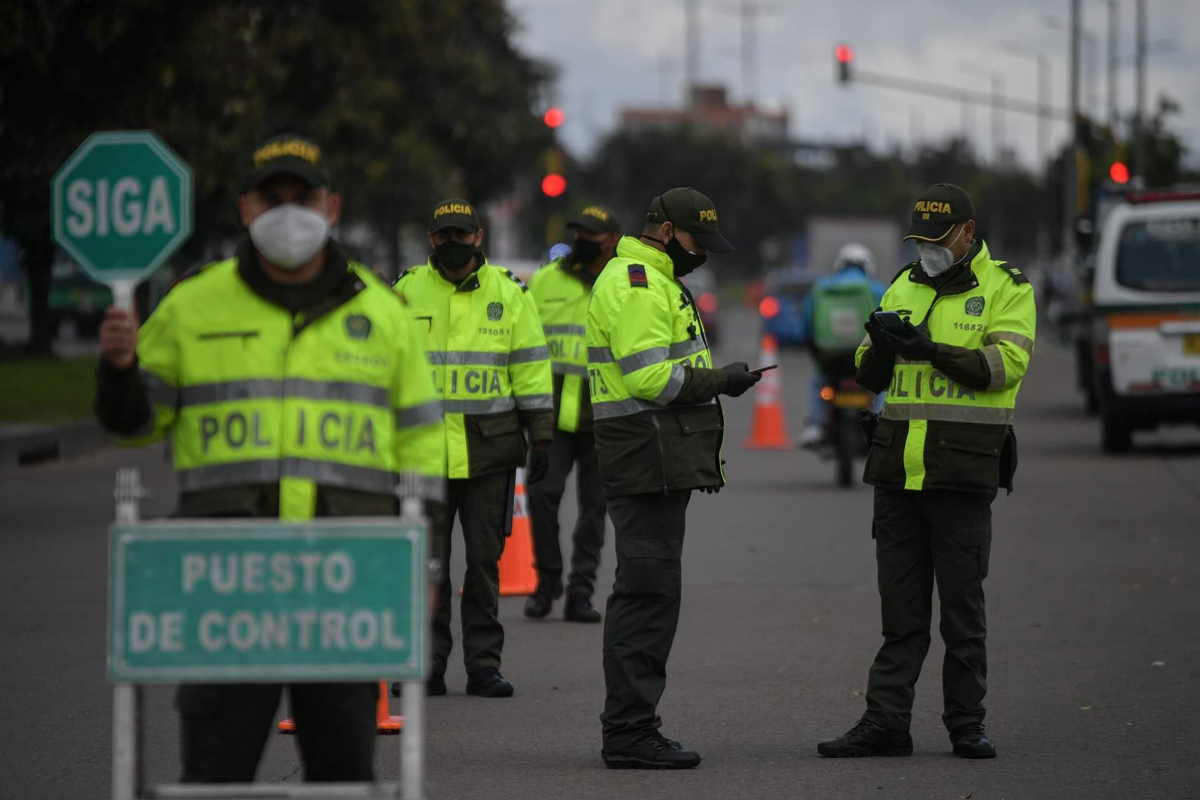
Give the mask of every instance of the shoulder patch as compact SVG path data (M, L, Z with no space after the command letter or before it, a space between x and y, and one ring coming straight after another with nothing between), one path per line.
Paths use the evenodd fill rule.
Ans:
M648 288L648 280L645 266L640 264L631 264L627 267L630 286L640 288Z
M528 285L517 276L509 269L502 266L501 270L524 291L528 291Z
M1030 282L1020 269L1005 262L995 262L999 267L1009 275L1016 284L1027 284Z
M917 266L919 262L915 261L908 264L899 271L892 279L889 283L893 284L903 275Z

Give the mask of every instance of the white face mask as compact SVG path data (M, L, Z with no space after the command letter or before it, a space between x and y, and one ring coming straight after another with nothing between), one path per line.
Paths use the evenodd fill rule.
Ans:
M935 277L949 270L954 264L954 257L951 248L931 242L922 242L917 245L922 268L930 277ZM955 244L965 230L965 225L950 243L951 246Z
M282 269L293 270L308 262L326 242L329 232L329 225L324 215L310 208L290 203L277 206L258 216L249 226L249 232L254 245L268 262Z

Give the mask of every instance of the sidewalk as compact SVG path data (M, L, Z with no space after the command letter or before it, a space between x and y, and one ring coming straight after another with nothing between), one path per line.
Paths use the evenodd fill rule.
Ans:
M63 422L45 423L0 423L0 472L11 469L43 463L50 460L74 457L105 448L111 441L95 420L85 418Z

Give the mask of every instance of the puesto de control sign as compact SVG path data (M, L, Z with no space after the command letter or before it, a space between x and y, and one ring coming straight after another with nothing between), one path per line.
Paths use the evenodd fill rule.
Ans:
M109 677L114 680L161 681L335 680L424 677L426 618L425 526L381 518L292 524L275 522L161 522L113 527L110 534Z

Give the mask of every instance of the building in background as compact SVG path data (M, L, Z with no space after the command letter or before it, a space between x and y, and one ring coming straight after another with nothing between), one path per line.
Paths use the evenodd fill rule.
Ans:
M620 110L620 129L625 132L636 133L647 131L670 129L687 124L709 132L725 134L747 145L780 146L788 142L788 115L785 110L769 111L752 104L730 105L725 87L718 85L696 85L691 87L688 107L681 108L648 107L644 108L627 107Z

